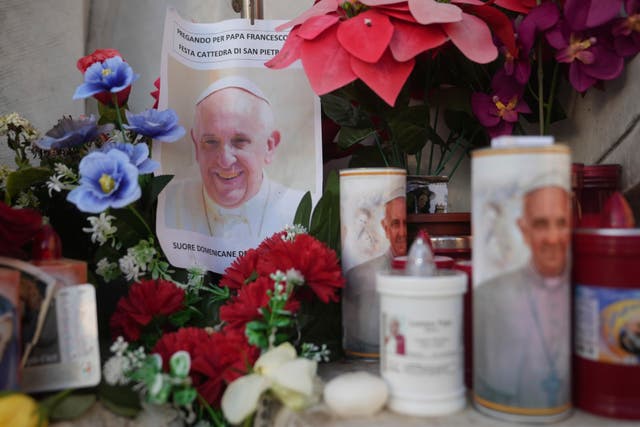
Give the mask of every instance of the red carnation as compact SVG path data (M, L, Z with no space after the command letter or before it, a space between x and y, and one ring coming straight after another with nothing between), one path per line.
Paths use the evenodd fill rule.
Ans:
M244 255L239 257L225 270L223 278L220 281L220 285L233 289L239 289L247 284L247 279L251 278L251 276L255 274L259 255L259 251L255 249L249 249Z
M245 336L240 331L226 330L219 333L212 334L195 349L195 356L192 362L192 374L199 376L202 382L195 385L197 390L209 404L219 407L221 397L224 390L229 383L246 374L259 356L259 349L249 345Z
M228 324L230 328L238 329L244 331L244 326L249 322L257 319L261 317L259 309L268 305L269 299L266 291L274 289L274 282L267 276L261 276L253 282L240 288L237 296L233 298L230 302L220 308L220 318ZM300 305L298 301L290 299L284 309L295 312L299 309Z
M197 347L209 339L210 335L202 328L190 327L184 327L175 332L164 334L157 342L152 350L152 353L158 353L162 358L164 371L169 371L169 361L172 355L179 351L187 351L193 360Z
M32 209L15 209L0 201L0 256L4 256L25 259L27 258L27 254L23 251L22 246L33 239L36 234L42 227L42 217L39 212Z
M166 280L159 279L157 280L148 280L136 283L131 286L127 297L123 297L119 300L115 311L110 320L110 328L114 337L121 335L129 341L137 341L140 337L142 328L150 323L154 317L167 316L182 309L185 292L174 283Z
M117 56L123 57L118 50L109 48L110 49L98 49L86 56L81 58L77 62L77 68L84 74L90 66L97 62L102 62L110 58ZM113 102L112 93L108 92L103 92L94 95L94 98L104 105L113 106ZM128 87L117 93L118 106L123 106L127 101L131 90L131 86Z
M274 241L269 251L264 253L258 263L257 270L259 275L268 275L278 270L285 272L292 268L297 270L303 275L305 282L322 302L339 301L337 293L338 289L342 288L345 282L336 253L321 242L308 234L299 234L292 240L286 240Z

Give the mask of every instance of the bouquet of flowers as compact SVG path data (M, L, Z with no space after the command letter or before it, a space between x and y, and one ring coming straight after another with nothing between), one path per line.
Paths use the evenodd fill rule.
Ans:
M472 0L439 2L435 0L319 0L307 11L280 28L292 28L282 51L266 65L276 69L285 68L299 58L312 87L321 98L329 132L325 134L326 153L336 153L334 139L343 151L340 155L352 154L351 166L381 165L403 167L418 174L425 170L429 174L452 174L470 149L488 144L490 137L532 131L531 123L539 123L537 134L547 134L553 122L565 118L560 89L568 83L573 90L583 93L621 75L626 61L636 55L640 49L639 3L635 0L565 1L502 0L488 1ZM423 151L428 146L428 166L424 168Z
M100 334L111 353L103 368L103 382L94 393L104 406L120 414L132 416L143 408L156 408L185 423L207 422L218 426L250 418L261 396L268 392L292 408L301 408L317 399L316 363L340 355L339 305L340 290L344 283L336 251L306 232L307 227L320 238L325 237L335 245L335 227L328 228L312 216L310 197L306 197L296 217L302 225L287 227L237 259L220 278L195 267L187 270L171 268L158 244L154 231L156 198L172 177L151 175L159 164L149 157L151 143L169 143L182 137L185 132L173 110L158 111L155 107L137 115L129 111L127 101L132 84L138 77L115 49L103 49L78 60L78 69L84 73L84 82L75 90L74 99L97 98L99 116L65 117L42 137L27 120L15 113L0 117L0 131L15 154L16 170L2 167L0 180L0 246L3 255L27 258L29 246L35 246L43 215L50 223L50 232L61 236L51 241L49 249L67 257L87 260L90 268L90 281L98 285ZM58 419L72 416L56 414L56 409L69 391L55 398L43 415ZM335 193L317 205L335 214ZM81 404L71 415L79 415ZM0 414L6 402L0 401Z

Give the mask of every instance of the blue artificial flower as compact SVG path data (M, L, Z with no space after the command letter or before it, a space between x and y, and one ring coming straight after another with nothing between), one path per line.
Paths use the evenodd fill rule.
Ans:
M117 93L125 89L140 76L138 74L134 74L132 68L118 56L109 58L102 62L97 62L91 65L86 71L84 77L84 83L77 88L73 96L74 100L79 99L83 99L99 93L106 92Z
M115 149L127 154L131 163L137 167L139 174L145 174L153 172L160 164L156 161L149 158L149 148L145 143L141 143L134 145L130 143L118 142L111 142L106 144L102 147L101 151L106 153Z
M123 125L126 129L134 131L141 135L165 142L172 142L181 138L185 133L184 127L180 126L178 122L178 117L175 111L171 109L160 111L156 109L149 109L139 114L135 115L126 110L126 115L129 125Z
M77 206L82 212L99 213L110 207L119 208L124 207L141 197L141 191L138 181L138 169L130 161L128 155L119 150L112 150L106 153L99 151L95 151L88 154L79 163L80 185L71 191L67 196L67 200Z
M74 120L70 117L64 117L50 130L40 139L35 142L36 146L45 150L67 148L81 145L96 139L99 134L107 132L113 129L113 124L101 126L97 126L97 121L94 115L88 117L84 116Z

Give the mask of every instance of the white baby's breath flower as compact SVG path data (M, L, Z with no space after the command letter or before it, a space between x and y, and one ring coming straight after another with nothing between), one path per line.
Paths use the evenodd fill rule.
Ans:
M38 199L32 192L28 191L29 192L21 192L18 196L15 203L14 207L19 208L37 208L40 204Z
M305 279L301 272L296 269L292 268L286 271L286 282L295 286L304 284Z
M76 173L70 168L66 165L62 163L59 162L54 164L54 171L59 175L62 177L69 179L76 179L77 177Z
M50 197L52 196L52 192L60 192L64 189L65 185L61 180L61 176L59 175L51 175L46 183L47 189L48 189L48 193Z
M34 140L39 137L39 133L28 120L16 113L14 112L0 117L0 136L7 135L14 139L21 135L23 139L29 142ZM11 130L12 127L21 129L19 134L13 134L14 130Z
M143 271L141 271L141 267L138 263L135 256L130 253L131 248L129 248L128 253L119 259L118 263L120 270L125 276L126 279L130 281L138 281Z
M285 234L282 236L282 240L288 241L292 241L294 240L296 235L301 234L305 234L307 233L307 229L303 226L299 224L294 224L296 225L285 225L284 229L283 230Z
M116 218L103 212L98 216L100 217L91 216L87 218L91 226L81 229L87 233L91 233L91 240L93 243L97 243L101 246L115 236L117 231L117 227L111 224L111 221Z
M111 385L128 385L129 379L126 374L131 370L131 364L129 360L126 356L122 356L114 355L103 365L103 376L106 382Z
M113 353L117 356L123 356L124 354L127 350L129 345L128 342L126 342L122 336L118 336L116 340L111 344L110 351Z
M119 266L114 262L109 262L107 258L103 258L98 261L96 268L96 273L102 277L106 281L104 282L109 282L119 276L120 272Z

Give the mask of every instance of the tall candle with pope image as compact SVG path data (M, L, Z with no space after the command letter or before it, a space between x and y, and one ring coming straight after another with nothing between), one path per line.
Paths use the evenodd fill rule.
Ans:
M570 179L571 161L568 147L561 145L528 145L525 137L515 145L474 151L472 158L472 221L474 233L473 246L473 370L474 404L480 411L508 421L545 422L556 421L568 415L571 407L570 332L570 288L569 284L572 207Z
M376 358L379 354L379 303L376 291L376 272L390 269L393 257L406 255L407 248L406 233L406 170L396 168L360 168L340 170L340 208L342 255L342 268L347 281L343 292L342 303L343 325L343 346L348 356Z

